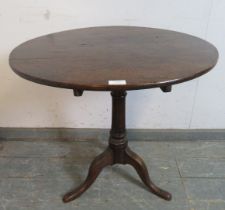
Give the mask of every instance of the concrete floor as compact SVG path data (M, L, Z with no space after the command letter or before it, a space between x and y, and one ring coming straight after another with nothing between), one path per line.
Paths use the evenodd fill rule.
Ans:
M14 139L16 140L2 141L0 143L0 210L88 210L157 210L225 210L225 141L216 142L212 141L205 142L201 141L174 141L167 142L157 141L129 141L130 147L144 159L149 170L152 180L159 186L169 191L173 194L173 199L171 202L165 201L153 195L147 191L132 167L116 165L112 167L107 167L100 175L97 180L88 191L75 201L68 204L63 204L61 200L62 195L75 186L79 185L85 178L89 164L94 157L103 151L106 146L107 141L93 140L60 140L32 140Z

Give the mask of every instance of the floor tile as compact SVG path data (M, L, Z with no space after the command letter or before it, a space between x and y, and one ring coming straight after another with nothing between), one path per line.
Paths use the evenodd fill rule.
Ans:
M208 178L206 177L217 178L225 178L225 159L201 158L185 158L177 160L181 176L185 178L191 177Z

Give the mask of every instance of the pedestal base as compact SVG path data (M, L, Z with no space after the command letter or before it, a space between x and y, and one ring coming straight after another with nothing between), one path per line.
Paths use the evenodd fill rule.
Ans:
M73 200L80 196L83 193L92 185L104 167L115 164L129 164L135 168L141 179L148 189L149 191L158 196L164 199L169 201L172 197L170 193L163 190L156 186L151 180L149 176L147 168L143 160L135 153L128 147L124 148L125 149L120 149L120 152L109 147L105 150L105 151L94 159L90 166L87 178L86 179L81 185L74 190L66 194L63 198L63 200L65 203Z
M112 97L112 125L110 133L109 143L109 147L101 154L94 159L90 166L87 178L79 187L72 191L66 194L63 199L64 202L69 202L77 198L89 188L93 183L103 168L109 165L118 164L129 164L135 168L141 179L146 186L149 190L149 191L162 198L166 200L171 200L172 197L171 194L157 187L151 180L149 176L147 168L143 160L135 153L128 147L128 143L126 138L125 115L125 103L126 91L114 91L111 93Z

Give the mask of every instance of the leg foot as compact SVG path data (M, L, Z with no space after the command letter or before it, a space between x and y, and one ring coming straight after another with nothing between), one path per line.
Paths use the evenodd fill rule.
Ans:
M126 164L129 164L133 166L136 170L144 184L145 184L152 193L168 201L172 199L172 195L170 193L163 190L156 186L151 180L146 166L143 160L135 153L128 147L127 147L125 152L126 156Z
M88 189L93 183L104 167L108 165L112 165L113 163L113 154L110 148L109 147L106 151L101 154L94 159L89 168L89 171L86 179L80 186L68 193L63 197L63 202L69 202L77 198L78 197Z

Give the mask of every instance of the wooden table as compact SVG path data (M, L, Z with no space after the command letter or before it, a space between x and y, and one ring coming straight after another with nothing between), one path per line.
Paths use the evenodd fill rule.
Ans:
M164 92L170 92L172 85L190 80L200 76L206 73L216 65L218 57L218 53L215 47L209 43L196 37L189 35L172 31L140 27L112 26L114 27L97 27L72 30L51 34L34 39L24 43L14 49L9 58L10 66L17 74L26 79L38 83L51 86L72 89L75 96L81 96L84 90L97 91L111 91L112 99L112 123L109 140L109 146L105 151L94 159L90 166L86 180L77 188L64 196L63 201L68 202L73 200L78 197L91 186L103 168L108 165L119 164L130 164L135 168L141 179L148 189L153 193L166 200L171 200L171 194L157 187L150 179L147 168L143 160L129 148L126 136L125 115L125 99L127 90L133 90L159 87Z

